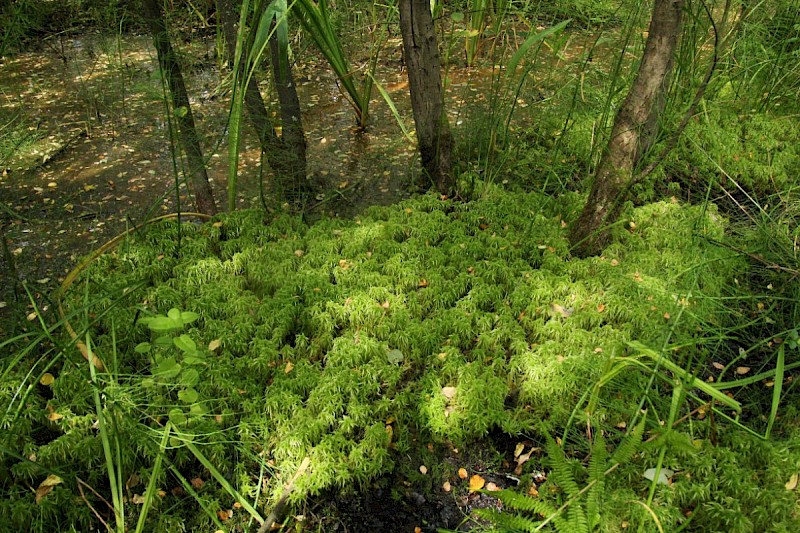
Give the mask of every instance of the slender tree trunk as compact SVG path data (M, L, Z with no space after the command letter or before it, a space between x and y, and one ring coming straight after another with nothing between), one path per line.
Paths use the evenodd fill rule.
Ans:
M262 151L278 178L290 178L289 189L296 192L306 189L306 142L300 114L301 107L292 75L291 65L286 65L285 72L278 68L280 61L280 51L277 44L277 39L274 34L270 42L274 80L279 99L282 124L282 134L280 138L276 134L264 100L259 89L256 76L251 76L245 91L244 102L248 117L256 131ZM223 27L229 63L233 68L237 35L238 18L231 0L217 0L217 8ZM245 63L248 50L244 50L241 62Z
M444 107L443 92L441 78L441 63L436 34L429 0L399 0L400 24L408 73L412 106L423 169L442 194L451 194L455 186L451 168L451 156L453 140Z
M246 109L251 122L255 129L263 152L268 155L278 141L277 137L274 132L273 125L266 106L259 89L256 76L252 76L246 88L244 99ZM223 27L223 33L226 43L226 49L229 67L234 67L239 18L233 4L233 0L217 0L217 12Z
M608 227L618 219L623 203L623 195L631 179L640 154L642 142L650 142L645 136L649 124L656 124L663 106L658 104L658 98L670 75L681 32L682 14L684 0L655 0L647 40L637 75L629 92L616 115L609 142L596 170L591 192L580 216L571 228L570 239L575 254L583 257L599 253L609 240Z
M302 123L300 102L298 96L292 73L291 65L287 57L283 57L277 39L277 32L273 32L270 42L271 58L274 81L279 100L282 126L282 141L286 148L285 152L288 157L286 163L291 181L291 190L295 195L305 192L307 188L306 175L306 140Z
M170 91L180 142L185 153L188 166L189 181L197 211L212 215L217 213L217 208L206 170L205 163L195 125L188 96L177 58L171 44L159 0L142 0L144 11L154 42L162 75L166 77Z

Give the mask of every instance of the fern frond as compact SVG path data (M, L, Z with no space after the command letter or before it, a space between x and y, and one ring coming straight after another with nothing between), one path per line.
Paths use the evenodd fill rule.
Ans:
M561 447L550 437L548 437L546 449L547 449L548 459L552 467L552 471L550 476L565 493L570 498L577 496L580 490L571 467Z
M596 434L595 441L592 446L592 453L588 467L589 481L599 481L603 479L607 467L608 455L605 439L599 430Z
M641 420L630 434L625 437L612 455L612 464L623 464L629 461L638 450L642 443L642 435L643 435L646 422L646 416L642 416Z
M586 516L588 523L588 530L593 531L596 526L600 523L601 512L605 486L604 481L606 470L608 466L608 452L605 439L602 433L598 432L592 447L592 455L588 466L589 482L593 484L589 490L586 499Z
M492 509L476 509L473 513L477 516L492 523L496 531L504 533L533 533L536 529L539 523L519 515L510 513L506 513Z
M559 528L559 533L589 533L589 524L583 506L573 504L569 509L567 514L568 516L568 527L564 529Z
M548 516L556 512L556 508L552 505L544 500L510 490L498 491L489 493L502 502L507 508L519 511L523 511L532 513L536 513L542 516Z

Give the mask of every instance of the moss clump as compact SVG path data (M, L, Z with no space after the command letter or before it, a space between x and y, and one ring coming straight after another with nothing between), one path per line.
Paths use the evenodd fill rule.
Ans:
M658 343L668 335L696 335L699 324L717 319L713 302L740 263L729 253L696 236L721 236L726 222L713 210L662 202L629 211L629 224L618 231L617 242L598 258L570 259L564 221L581 201L576 194L555 200L536 194L510 194L491 187L483 198L461 205L429 195L390 208L375 208L355 221L325 221L309 227L285 215L265 225L259 211L236 212L204 225L183 225L179 242L176 225L167 223L149 229L97 263L87 278L109 293L97 309L100 331L115 331L120 371L132 375L131 384L148 377L147 367L132 349L148 335L146 328L135 323L136 313L162 313L175 306L200 316L186 333L201 346L215 340L221 342L195 386L207 412L206 433L196 431L196 439L209 441L209 455L227 462L223 434L238 441L237 448L261 455L289 473L308 455L313 462L311 473L299 480L299 497L329 488L358 486L393 468L395 458L420 437L433 442L460 444L482 436L496 427L511 434L565 426L578 397L601 374L612 354L621 353L630 339ZM140 397L147 410L166 412L170 407L165 397ZM109 305L125 288L143 285L122 306ZM255 493L258 481L242 476L243 491ZM98 337L101 352L112 346L107 333ZM54 404L74 401L56 394Z

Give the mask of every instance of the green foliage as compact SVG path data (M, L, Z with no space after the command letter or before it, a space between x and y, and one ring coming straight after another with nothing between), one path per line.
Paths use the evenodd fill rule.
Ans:
M670 156L667 167L672 174L681 176L690 187L702 176L701 187L705 187L708 179L715 176L717 183L737 196L739 187L759 198L795 187L800 166L800 154L797 148L800 138L794 117L742 111L738 113L733 109L710 106L707 113L702 114L699 121L691 121L676 151Z
M490 493L503 503L505 508L502 512L491 509L479 509L475 511L476 515L489 521L494 527L493 531L509 533L541 531L550 521L558 532L587 532L607 529L610 523L616 523L621 518L607 512L607 501L620 496L607 489L612 480L608 476L620 466L626 464L641 447L646 418L642 417L639 424L621 441L613 454L609 456L605 438L599 432L591 446L589 465L584 465L566 456L564 450L551 437L547 439L547 463L550 468L549 479L541 488L536 497L509 490Z
M619 12L621 8L625 3L618 0L558 0L554 2L540 2L536 4L539 16L551 18L556 21L571 18L580 24L586 26L599 25L615 21L622 18Z
M179 248L173 221L149 228L97 261L84 276L99 303L87 311L95 315L96 350L106 360L114 352L119 381L103 391L119 413L123 472L147 470L156 458L164 432L157 421L171 422L169 473L176 475L201 457L223 474L230 464L235 475L228 486L197 495L199 503L232 496L232 490L246 498L257 495L262 482L253 474L270 464L290 475L307 456L312 466L296 483L295 500L331 488L353 491L393 468L397 460L420 440L463 446L497 428L511 434L570 428L573 407L591 382L603 375L611 358L636 338L657 346L668 335L695 339L700 324L725 321L715 301L742 264L735 254L695 235L722 238L726 222L715 210L662 202L627 211L628 226L617 229L617 243L602 256L583 260L570 259L562 220L575 212L582 199L568 194L554 200L543 195L508 193L484 184L485 195L470 203L454 203L430 194L391 208L374 208L356 221L324 221L310 227L293 217L281 216L264 225L262 212L238 211L204 225L183 224ZM30 434L31 418L18 417L6 445L36 455L44 465L74 464L78 470L97 464L101 454L92 433L92 396L84 375L66 366L57 375L51 400L31 399L31 407L48 403L62 415L55 437L39 444ZM599 449L587 468L561 455L558 492L574 497L582 484L609 464ZM562 520L591 524L599 501L590 493L579 511L569 511ZM635 372L606 389L612 398L640 378ZM77 291L66 302L68 310L84 305ZM282 482L269 483L271 502L282 492ZM37 474L20 462L14 475L32 477ZM604 417L616 404L604 402L594 415ZM686 306L681 322L670 323L664 313L675 315ZM696 269L708 270L699 283ZM692 299L681 299L691 289Z

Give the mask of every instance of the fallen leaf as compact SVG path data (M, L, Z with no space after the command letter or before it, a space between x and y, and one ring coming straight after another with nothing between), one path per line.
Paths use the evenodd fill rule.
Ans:
M470 478L469 483L469 488L470 492L474 492L483 488L486 482L484 478L477 474L475 474Z
M428 470L428 469L425 465L421 465L419 468L420 473L424 475L427 474Z
M221 345L221 340L219 339L215 339L211 341L210 341L208 345L208 350L213 352L214 351L218 349Z
M524 451L525 447L526 446L522 443L518 443L515 447L514 456L515 458L519 457L522 452Z
M41 385L46 386L50 386L55 380L54 376L53 375L49 373L44 373L46 374L43 374L39 381Z
M449 400L453 399L456 394L457 389L455 388L457 387L447 386L448 387L443 387L441 391L444 396Z
M52 412L47 417L49 421L54 422L64 418L64 416L63 415L56 412Z
M792 491L796 489L798 485L798 479L799 477L797 473L795 473L791 475L789 479L785 485L785 489L789 491Z
M458 473L459 478L463 479L467 479L468 475L468 473L465 468L459 468Z
M60 477L53 474L50 474L45 480L41 482L35 492L35 500L38 505L43 498L49 494L53 489L57 485L62 483L63 481Z
M287 362L284 370L285 374L289 374L293 369L294 368L294 364L291 362Z
M527 454L522 454L516 458L517 465L514 470L515 475L519 476L522 472L522 467L530 458L533 452L537 450L536 448L532 448Z
M490 482L486 484L486 490L489 491L498 491L502 490L495 484L496 483Z
M605 305L601 303L597 307L597 311L601 313L605 310Z
M294 255L298 257L303 257L305 253L304 250L300 249L298 249L294 251Z
M574 312L574 308L566 308L558 304L550 304L550 310L559 315L563 318L567 318L571 316Z
M418 287L423 288L428 287L429 284L427 280L425 279L421 279L418 284Z
M223 521L227 521L228 519L232 518L233 514L233 510L219 510L217 513L218 517Z
M142 495L138 494L134 494L132 498L132 503L136 505L141 505L144 503L145 499Z
M739 375L744 375L750 372L752 368L743 366L740 366L735 369L735 372Z
M670 485L671 483L671 478L675 472L670 469L666 468L661 468L658 474L658 478L656 481L657 484ZM644 472L643 476L647 479L652 481L656 476L656 468L649 468Z
M718 362L712 362L712 365L715 369L720 370L724 369L725 367L724 365Z
M449 481L445 481L442 486L443 490L446 492L450 492L452 487Z

